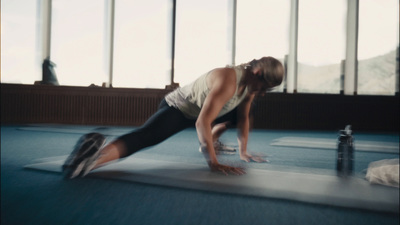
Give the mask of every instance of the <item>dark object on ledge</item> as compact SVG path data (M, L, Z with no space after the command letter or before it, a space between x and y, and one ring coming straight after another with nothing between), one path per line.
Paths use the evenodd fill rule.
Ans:
M51 62L49 58L47 58L43 61L42 68L42 82L41 80L40 84L50 85L54 85L57 86L59 85L56 74L54 68L56 65L55 63Z
M179 83L173 83L169 85L166 85L165 88L167 90L174 90L180 87Z

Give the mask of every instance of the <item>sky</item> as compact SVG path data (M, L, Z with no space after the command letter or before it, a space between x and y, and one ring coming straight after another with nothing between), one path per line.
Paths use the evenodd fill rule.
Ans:
M169 30L171 14L169 0L116 0L114 48L114 86L129 87L153 87L162 88L169 83L171 34ZM53 0L51 58L57 64L56 71L60 83L66 85L100 85L108 80L105 54L108 40L104 34L106 17L105 1L95 0ZM199 75L214 67L224 66L230 62L229 29L228 0L178 0L176 30L175 69L175 81L183 85L188 83ZM37 18L37 1L27 0L1 0L1 82L19 82L32 84L36 80L41 80L41 75L38 28L40 24ZM288 52L288 40L290 8L290 0L237 0L236 64L269 55L282 59ZM339 63L345 56L345 39L347 0L299 0L299 11L298 60L302 63L317 66ZM384 54L394 49L398 43L398 0L360 0L358 58L364 59Z

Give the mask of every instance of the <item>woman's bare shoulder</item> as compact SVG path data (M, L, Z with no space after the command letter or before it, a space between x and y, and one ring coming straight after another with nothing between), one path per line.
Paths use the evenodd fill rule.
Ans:
M235 84L236 82L236 74L234 69L232 68L217 68L211 71L210 71L209 75L207 79L207 84L210 88L215 84L223 83L226 85L231 83Z

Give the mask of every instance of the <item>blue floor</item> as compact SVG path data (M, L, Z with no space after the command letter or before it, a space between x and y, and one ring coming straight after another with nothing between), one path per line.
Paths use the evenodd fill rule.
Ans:
M95 179L83 179L64 181L59 174L26 170L22 167L43 158L56 157L69 154L78 138L83 134L98 129L94 126L76 126L54 125L38 126L1 126L1 224L323 224L399 224L399 214L390 214L301 203L297 202L190 190L160 186ZM220 162L254 168L276 170L289 170L308 173L334 172L336 156L334 151L328 150L280 147L268 145L275 139L289 136L294 137L307 137L336 138L338 132L255 130L250 134L249 147L250 151L266 154L270 163L258 164L254 163L248 164L240 161L238 155L220 157ZM138 157L201 164L207 166L202 156L198 151L197 135L195 129L188 129L160 144L130 157ZM380 159L399 158L398 154L355 152L355 171L357 176L362 176L369 163ZM355 140L399 142L399 135L388 133L359 133L355 132ZM132 129L127 127L107 127L99 130L109 135L109 140ZM226 133L222 139L229 143L235 143L237 134L233 130Z

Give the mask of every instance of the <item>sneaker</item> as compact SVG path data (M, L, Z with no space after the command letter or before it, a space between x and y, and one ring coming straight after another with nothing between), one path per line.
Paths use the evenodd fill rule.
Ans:
M105 137L98 133L88 133L90 134L83 135L78 141L69 157L67 159L62 167L64 176L64 178L68 179L72 179L79 176L82 177L86 176L91 170L95 166L96 162L100 155L100 150L105 142Z
M234 154L236 153L236 149L232 147L228 146L224 144L218 140L214 142L214 148L217 155L224 154ZM199 149L199 152L202 152L201 146Z

